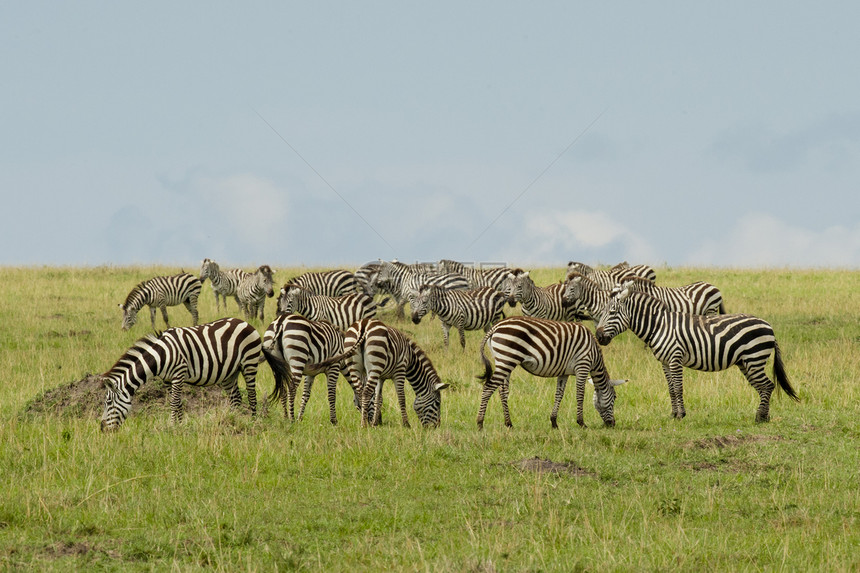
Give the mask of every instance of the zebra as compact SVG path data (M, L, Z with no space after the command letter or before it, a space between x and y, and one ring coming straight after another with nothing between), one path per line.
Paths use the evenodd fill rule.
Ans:
M169 326L167 307L184 304L192 316L193 325L197 326L198 320L197 302L202 288L201 280L188 273L182 273L177 275L165 276L157 276L142 282L135 286L127 296L125 302L118 305L123 313L122 330L127 331L136 323L138 311L145 305L149 306L152 327L155 331L155 322L156 308L160 308L165 325Z
M701 281L679 287L661 287L648 280L632 275L625 275L619 282L618 290L626 289L651 295L666 304L667 308L672 311L693 314L716 315L725 313L722 295L719 289L713 285Z
M260 321L264 320L265 297L274 297L273 280L273 270L267 265L262 265L253 273L248 273L240 282L237 289L237 299L244 313L247 320L254 318L259 314Z
M444 345L448 348L450 330L453 325L458 330L461 347L465 350L465 330L488 330L491 325L504 316L502 310L508 299L505 294L489 287L485 287L467 291L459 290L449 291L434 285L423 285L416 294L409 299L412 322L418 325L427 312L433 312L438 316L442 325Z
M736 364L761 398L756 415L756 423L769 421L769 401L775 386L764 370L769 355L774 354L773 375L782 390L795 400L799 399L787 376L773 329L767 322L754 316L743 314L729 314L710 316L673 312L662 302L648 295L625 288L611 298L596 328L596 337L601 345L608 345L615 336L629 329L648 345L662 366L668 385L673 417L679 419L686 415L683 400L683 367L709 372L725 370Z
M564 289L564 285L560 283L552 284L546 287L537 287L529 275L529 272L521 269L515 269L509 273L504 292L511 298L522 303L522 315L552 320L575 321L588 317L584 308L565 304L562 297Z
M507 427L512 427L508 406L509 381L512 371L519 365L534 376L558 378L554 404L550 417L552 428L557 428L558 411L565 392L568 377L573 374L576 378L577 412L577 424L584 428L583 403L586 380L591 377L595 393L594 404L605 425L611 427L615 425L614 406L616 395L614 386L624 383L624 380L614 381L609 379L600 347L588 328L580 323L562 322L533 317L513 316L502 320L489 330L483 339L480 348L480 354L485 370L478 378L484 383L477 419L478 428L482 430L487 404L498 387L504 415L504 422ZM495 360L495 372L485 354L485 348L488 344Z
M487 269L477 269L467 266L461 262L445 259L441 259L438 265L441 271L448 273L454 273L462 275L467 279L470 289L476 289L482 287L489 287L497 290L502 291L504 287L504 283L510 271L507 267L498 267ZM511 306L515 306L515 301L511 301Z
M294 402L298 382L304 375L304 387L298 420L302 421L315 376L324 372L326 377L331 425L337 425L336 407L336 384L340 373L347 375L347 371L339 364L332 364L319 371L308 367L344 352L344 334L331 324L323 321L313 321L296 314L280 314L269 326L264 333L262 342L264 354L273 371L275 379L275 387L268 400L273 404L280 399L284 410L284 414L289 420L294 421ZM355 405L359 404L358 390L353 388Z
M462 289L467 289L469 284L466 278L457 273L431 274L426 272L427 264L415 267L398 262L380 261L380 269L376 278L376 287L394 296L397 306L396 315L399 319L404 316L404 307L410 295L416 292L425 284L433 284L449 290Z
M361 388L361 426L366 426L369 420L374 426L381 422L382 386L384 380L393 379L401 415L401 422L404 427L409 427L405 396L405 382L409 382L416 396L413 407L421 424L426 427L437 427L441 416L441 391L449 386L441 380L427 354L411 339L400 331L372 318L365 318L352 325L345 333L344 348L346 352L314 367L319 367L347 358L351 382L353 388Z
M211 281L211 285L216 301L216 310L220 310L220 302L222 297L225 307L225 312L227 308L227 297L232 295L235 299L237 304L241 307L241 303L236 295L238 286L242 279L249 274L243 270L237 268L221 271L219 265L213 260L206 258L202 262L199 280L203 283L208 277Z
M334 270L319 272L308 272L293 278L287 281L288 283L298 285L306 288L315 294L333 297L359 292L355 275L347 270Z
M610 290L618 285L619 279L623 276L632 274L646 279L652 282L656 282L656 273L652 267L642 264L631 266L625 261L614 266L607 271L596 269L590 266L580 262L570 261L567 268L568 272L577 272L587 277L596 283L601 289Z
M294 313L302 315L311 320L318 321L327 321L344 332L353 323L363 318L371 318L375 316L378 308L383 306L388 302L387 298L377 303L370 295L362 294L353 294L335 297L314 294L304 287L287 283L281 288L278 300L278 313Z
M171 423L180 423L183 417L181 393L184 384L199 386L221 385L229 394L232 407L241 408L241 397L237 382L239 373L243 375L252 417L256 415L256 399L255 382L258 366L262 358L262 346L260 334L248 322L235 318L225 318L199 326L171 328L158 335L150 334L138 340L115 364L110 370L99 376L106 391L104 412L101 421L101 431L112 431L119 428L129 413L133 396L142 384L156 377L170 384Z
M611 291L602 289L593 281L587 277L577 272L569 272L564 283L564 288L562 296L564 304L578 307L585 310L592 321L598 321L611 295Z
M357 285L357 291L373 296L377 294L376 281L376 277L379 271L380 263L376 262L371 262L363 265L356 270L354 275Z

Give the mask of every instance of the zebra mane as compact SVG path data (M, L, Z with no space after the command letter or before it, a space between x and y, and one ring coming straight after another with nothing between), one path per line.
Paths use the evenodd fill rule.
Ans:
M149 279L137 284L128 294L125 301L122 306L124 309L128 309L132 303L139 303L137 309L143 306L145 298L144 294L144 290L149 282Z
M111 368L101 376L107 376L119 369L127 369L128 365L138 360L142 351L152 347L160 340L163 332L150 333L136 340L121 356Z
M654 287L654 283L646 278L636 275L629 274L621 277L618 282L622 285L629 286L633 286L635 291L640 292L643 290L650 290L650 287Z
M598 290L602 290L596 282L588 276L583 274L576 271L569 271L566 276L565 281L569 282L575 279L579 279L583 283Z

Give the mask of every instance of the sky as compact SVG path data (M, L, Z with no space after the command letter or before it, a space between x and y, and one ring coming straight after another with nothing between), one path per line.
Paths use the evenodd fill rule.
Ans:
M519 266L564 266L570 259L591 264L638 263L677 266L860 268L860 3L852 2L197 2L17 2L0 6L0 186L4 207L0 212L1 265L199 264L207 256L226 266L345 266L374 260L503 262Z

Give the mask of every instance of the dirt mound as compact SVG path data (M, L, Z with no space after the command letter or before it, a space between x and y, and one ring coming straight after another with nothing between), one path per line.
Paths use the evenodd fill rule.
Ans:
M77 417L97 418L102 415L104 405L105 391L98 376L88 374L83 378L46 391L26 404L23 410L24 414L46 414ZM190 414L207 410L229 403L229 399L221 387L217 386L200 387L185 385L183 392L184 413ZM158 380L152 380L141 387L132 399L132 413L138 412L161 411L169 412L169 386Z
M723 448L737 446L744 443L751 442L776 441L783 440L782 436L752 435L740 434L735 435L717 436L695 440L686 444L686 448L694 448L701 449L716 448L721 449Z
M549 473L579 476L584 476L593 475L593 473L570 462L554 462L550 460L534 457L510 463L522 471L530 471L540 473Z

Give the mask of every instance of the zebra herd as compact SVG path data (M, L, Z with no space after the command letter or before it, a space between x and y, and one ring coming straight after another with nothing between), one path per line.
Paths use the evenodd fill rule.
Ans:
M268 401L282 403L285 417L295 421L294 404L300 380L305 379L298 419L302 420L315 376L325 373L331 424L338 423L335 409L337 380L342 374L351 387L362 425L380 424L383 380L393 380L403 425L409 426L404 389L407 381L415 394L414 409L422 426L437 426L441 417L441 391L447 388L426 353L407 334L375 318L392 298L396 303L395 318L405 319L405 303L410 305L412 322L418 324L429 312L441 322L446 349L451 327L458 331L461 348L465 350L465 331L482 329L486 333L480 345L483 389L476 422L482 428L488 402L498 388L506 426L512 426L508 405L510 375L518 365L537 377L556 377L557 385L550 421L554 429L569 375L576 377L577 423L584 427L583 404L586 381L594 384L594 406L606 426L614 426L615 387L625 380L610 380L601 348L627 329L644 341L662 366L669 390L672 417L684 418L682 376L684 367L705 371L725 370L736 364L761 398L755 421L768 421L770 397L777 385L793 399L799 399L788 379L772 327L763 320L746 314L726 314L721 292L704 281L680 287L657 286L653 267L622 263L606 271L570 261L564 280L544 287L536 286L528 271L517 268L476 269L450 259L434 264L407 265L394 260L369 263L353 272L338 270L305 274L289 279L279 291L276 316L261 336L248 320L264 321L265 298L275 296L273 270L265 264L251 273L238 269L221 270L216 262L205 258L198 278L188 273L152 278L135 286L122 305L124 331L132 327L142 306L149 306L153 330L159 307L168 330L139 339L102 378L106 393L102 431L116 430L128 415L133 394L146 381L156 377L170 384L171 421L180 421L182 384L223 386L235 408L241 404L237 375L242 374L252 415L257 413L255 382L259 362L268 362L276 382ZM218 309L232 296L246 319L224 318L198 326L197 302L205 280L209 278ZM193 327L169 328L166 306L185 305L192 317ZM770 355L774 354L773 382L763 370ZM505 318L504 308L521 304L521 313ZM583 324L583 319L595 322L594 332Z

